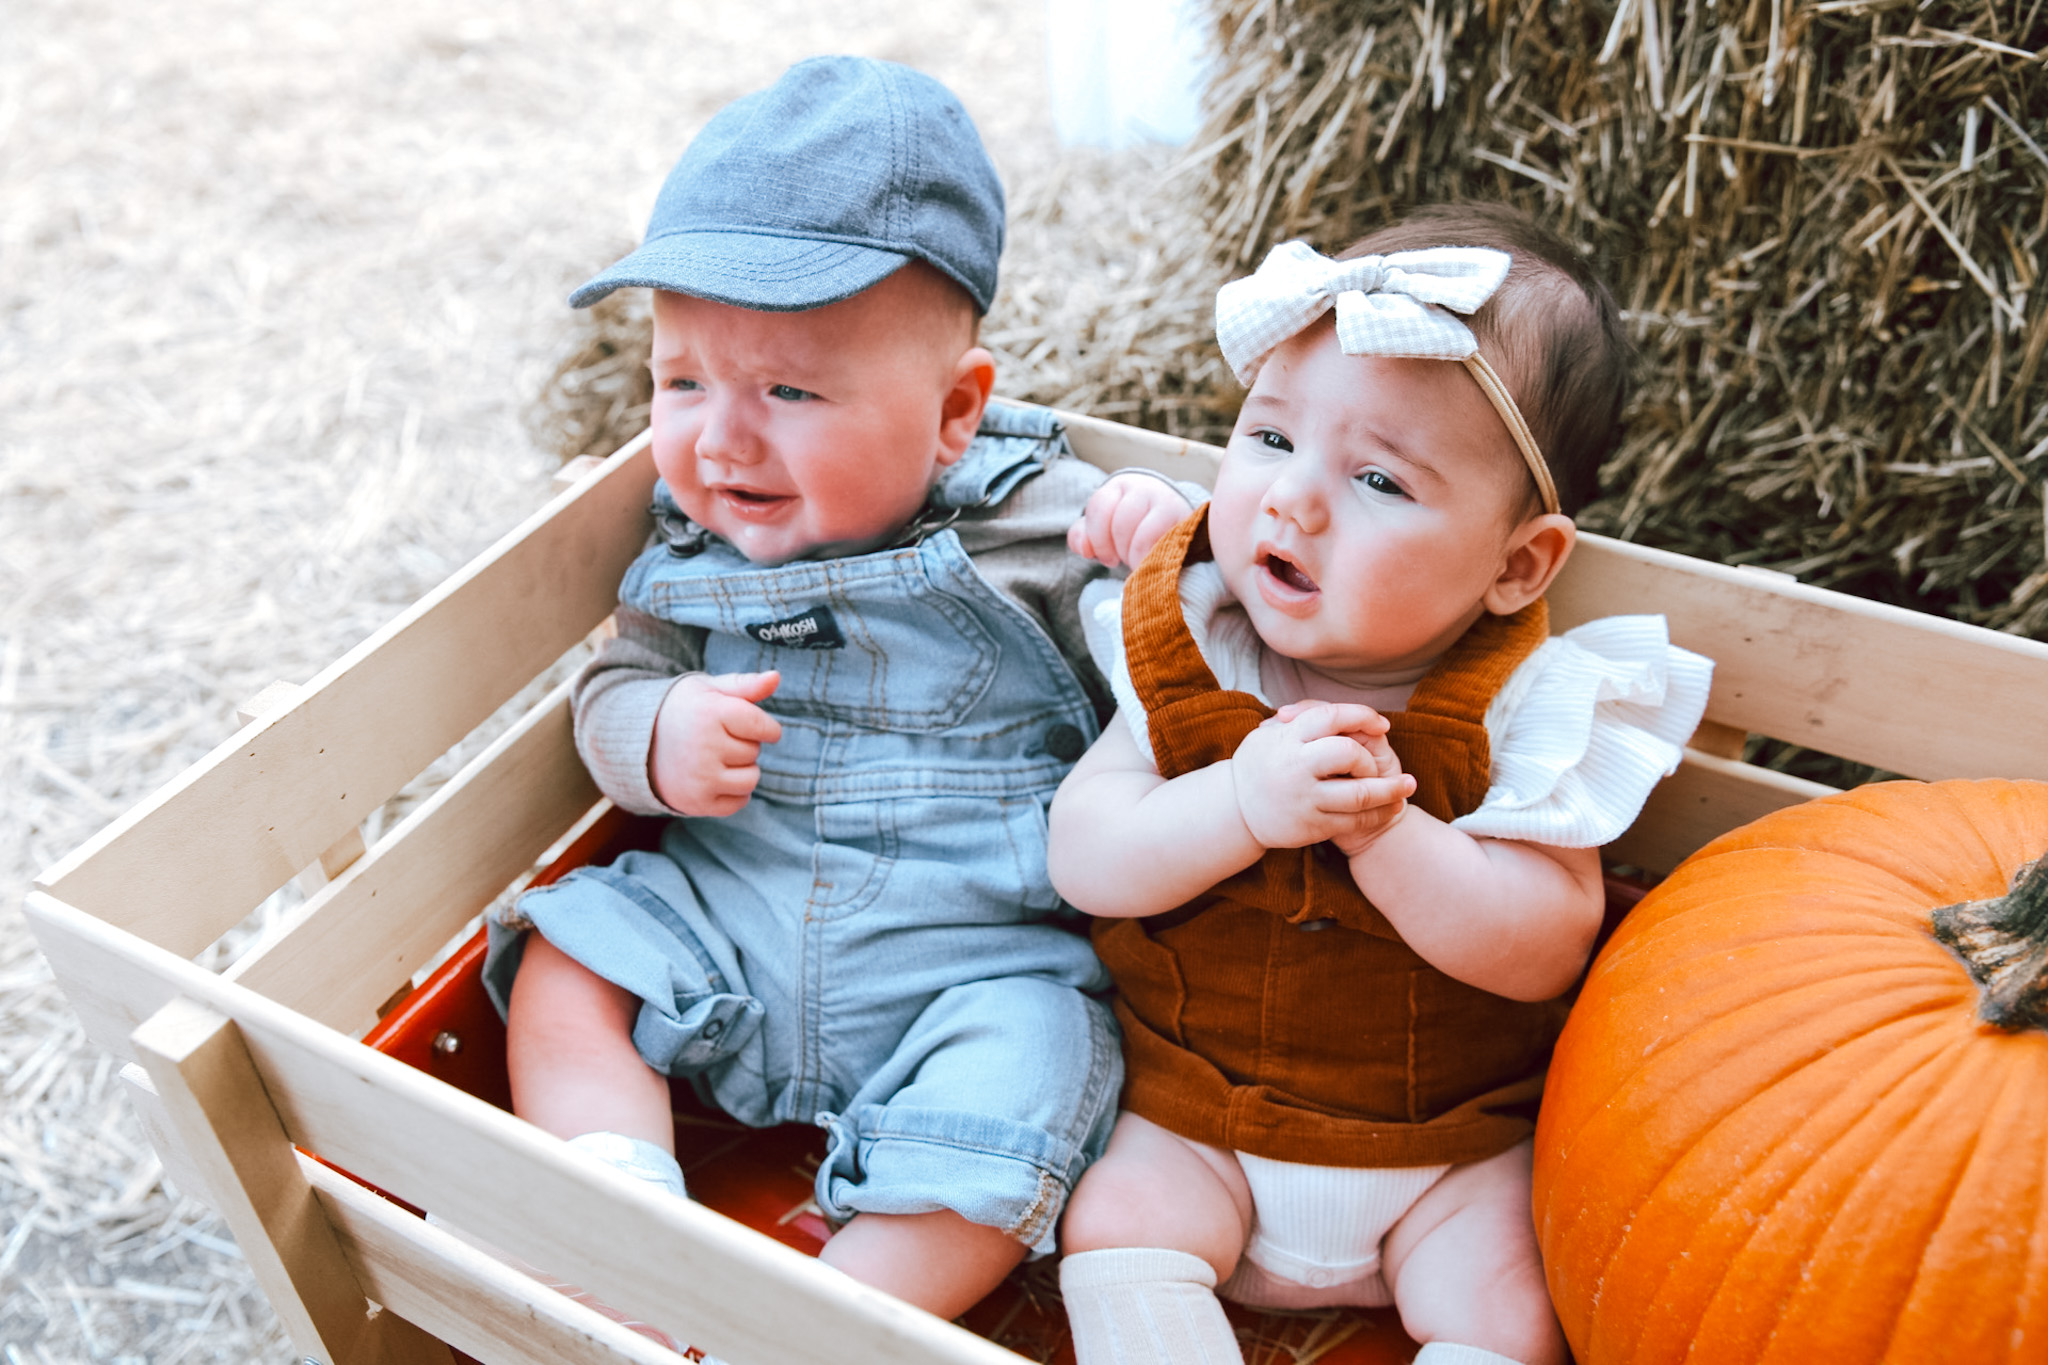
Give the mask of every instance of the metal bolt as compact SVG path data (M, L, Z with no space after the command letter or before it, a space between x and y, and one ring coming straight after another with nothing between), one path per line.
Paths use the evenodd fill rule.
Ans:
M458 1034L444 1030L437 1033L432 1042L432 1048L436 1053L446 1056L456 1055L462 1050L463 1044ZM313 1365L319 1365L318 1361Z

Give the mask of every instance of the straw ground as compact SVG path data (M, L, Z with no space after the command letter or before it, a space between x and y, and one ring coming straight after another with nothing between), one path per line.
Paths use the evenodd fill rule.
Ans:
M16 912L30 876L236 728L235 705L275 678L303 680L507 528L545 496L558 458L527 432L525 410L571 335L562 295L636 236L663 171L715 107L813 51L854 51L918 64L961 90L1013 188L1047 183L1057 156L1045 108L1040 5L956 6L929 0L702 0L601 5L207 0L143 11L98 0L15 0L0 27L0 643L0 1356L8 1362L283 1362L290 1352L221 1227L199 1204L166 1187L105 1059L83 1043ZM1049 293L1087 283L1020 280L1013 257L1012 286Z

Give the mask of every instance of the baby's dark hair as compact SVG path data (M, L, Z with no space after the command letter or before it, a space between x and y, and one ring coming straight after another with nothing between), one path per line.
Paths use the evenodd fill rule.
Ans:
M1365 236L1341 253L1338 259L1441 246L1487 247L1509 252L1513 260L1501 289L1468 319L1483 354L1501 375L1547 459L1564 513L1572 515L1598 495L1598 470L1618 442L1633 353L1612 294L1590 267L1560 238L1523 213L1501 204L1460 203L1423 207Z

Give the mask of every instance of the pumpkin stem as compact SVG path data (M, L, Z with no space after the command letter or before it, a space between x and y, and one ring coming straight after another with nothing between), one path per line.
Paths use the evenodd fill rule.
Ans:
M1932 912L1935 937L1960 957L1982 989L1978 1017L1990 1026L2009 1031L2031 1028L2048 1029L2048 855L2020 867L2006 896L1943 907Z

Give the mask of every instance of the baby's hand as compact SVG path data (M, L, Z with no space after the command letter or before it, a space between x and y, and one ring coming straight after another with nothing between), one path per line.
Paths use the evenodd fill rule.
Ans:
M1398 756L1386 737L1389 724L1383 716L1373 711L1374 726L1346 732L1366 750L1372 761L1374 776L1384 781L1391 781L1392 787L1374 786L1373 794L1388 792L1392 795L1376 796L1352 815L1349 829L1331 836L1330 840L1347 859L1360 853L1395 823L1405 809L1406 798L1415 791L1415 780L1402 772ZM1307 708L1326 704L1313 701L1294 703L1282 708L1277 717L1284 718Z
M1138 564L1157 541L1192 511L1192 505L1169 483L1149 475L1125 473L1109 479L1094 492L1068 533L1068 546L1075 553L1113 567Z
M1414 781L1402 772L1387 740L1388 721L1369 706L1310 701L1288 705L1244 739L1232 758L1232 772L1241 817L1254 838L1266 848L1292 848L1332 840L1348 857L1364 848L1397 818Z
M758 756L761 745L780 739L780 723L757 704L777 690L779 672L682 676L668 691L657 715L649 762L649 776L655 795L672 809L691 816L726 816L744 807L759 780Z

